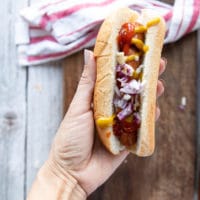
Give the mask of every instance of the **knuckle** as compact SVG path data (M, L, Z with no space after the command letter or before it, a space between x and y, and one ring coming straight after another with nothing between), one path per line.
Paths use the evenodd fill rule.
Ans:
M92 84L93 81L91 79L86 72L83 72L80 79L79 84L82 85L87 85Z

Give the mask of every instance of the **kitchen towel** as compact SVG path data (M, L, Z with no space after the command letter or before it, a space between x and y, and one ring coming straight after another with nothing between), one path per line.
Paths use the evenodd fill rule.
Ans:
M155 0L77 0L57 0L55 1L49 1L45 3L30 6L21 10L19 19L16 25L16 37L15 39L17 47L19 62L20 66L26 66L39 64L60 59L72 54L84 48L87 48L93 46L100 26L105 17L114 10L120 7L127 7L140 12L141 10L146 8L151 9L163 16L167 25L167 30L165 39L165 43L173 42L179 39L186 34L198 29L200 26L200 0L175 0L174 6Z

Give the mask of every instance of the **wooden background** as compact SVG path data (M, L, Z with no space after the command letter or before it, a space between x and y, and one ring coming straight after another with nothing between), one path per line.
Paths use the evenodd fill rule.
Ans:
M20 200L25 199L26 195L39 168L47 157L52 139L72 98L82 71L83 61L83 52L80 52L60 62L24 68L18 67L17 62L14 41L14 23L16 20L19 9L32 3L39 2L39 0L6 0L1 4L0 11L0 16L2 20L0 24L0 142L0 199L5 200ZM173 199L188 200L193 199L196 192L194 188L195 178L195 167L197 159L196 152L196 139L197 141L196 129L197 63L196 59L197 55L197 34L193 33L186 36L182 39L174 44L166 45L162 55L168 59L168 66L166 71L162 78L165 85L165 94L160 98L158 103L162 111L160 119L157 123L156 140L156 150L153 156L148 158L138 158L132 155L128 157L120 167L107 182L88 198L91 200L120 200L124 199L131 200L169 200ZM187 105L185 111L181 111L177 108L181 101L182 96L187 97ZM166 2L173 3L173 1L164 1Z

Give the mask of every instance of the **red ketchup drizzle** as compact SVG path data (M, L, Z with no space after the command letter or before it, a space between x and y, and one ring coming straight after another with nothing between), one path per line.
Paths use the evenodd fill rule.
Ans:
M118 41L119 50L124 52L126 54L124 55L128 55L131 44L131 40L134 35L134 33L135 25L131 23L126 23L124 24L123 24L119 32Z

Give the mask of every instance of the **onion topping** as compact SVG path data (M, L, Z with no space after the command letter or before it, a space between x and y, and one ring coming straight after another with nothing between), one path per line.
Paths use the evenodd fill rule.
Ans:
M145 83L144 81L142 82L138 80L133 79L133 74L135 70L129 65L127 64L121 64L123 65L118 65L116 66L117 78L117 83L119 83L115 86L114 105L117 110L117 118L121 121L131 114L133 114L135 123L140 125L140 116L137 110L137 106L138 107L140 103L138 98L141 93L144 89ZM141 64L140 69L144 67Z
M114 105L119 108L124 109L125 109L126 105L127 105L127 101L123 99L119 99L115 98L114 101Z
M137 81L133 79L134 80L129 81L131 82L125 83L121 86L124 86L119 90L122 92L128 94L138 94L142 92L144 88L144 84L145 86L144 82Z
M130 65L126 64L121 64L123 65L118 65L116 70L117 72L121 72L123 75L128 76L132 76L134 71L134 70Z
M132 106L130 102L122 111L117 114L118 119L121 120L122 120L133 112Z

